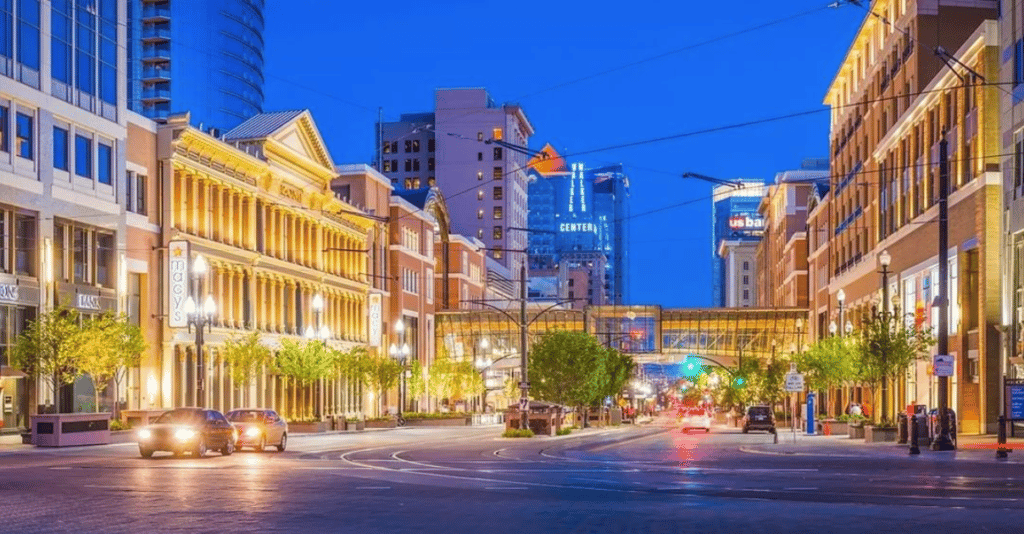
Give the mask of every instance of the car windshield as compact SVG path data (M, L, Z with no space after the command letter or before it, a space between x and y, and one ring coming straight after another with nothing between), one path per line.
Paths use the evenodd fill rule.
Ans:
M753 415L766 415L770 414L769 408L765 407L751 407L748 412Z
M239 410L230 412L226 416L229 421L236 422L262 422L264 419L264 415L262 411L248 410Z
M155 422L159 424L193 424L198 422L201 420L198 412L191 410L175 410L166 412L159 417Z

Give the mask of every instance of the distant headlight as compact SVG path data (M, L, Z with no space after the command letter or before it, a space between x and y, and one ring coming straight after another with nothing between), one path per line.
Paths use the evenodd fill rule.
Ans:
M140 429L137 434L139 439L146 440L150 439L152 436L151 430L147 429Z
M175 432L175 438L179 440L188 440L192 438L196 435L195 431L190 429L180 429Z
M256 427L250 427L246 430L245 434L250 437L255 437L259 435L260 433L260 429Z

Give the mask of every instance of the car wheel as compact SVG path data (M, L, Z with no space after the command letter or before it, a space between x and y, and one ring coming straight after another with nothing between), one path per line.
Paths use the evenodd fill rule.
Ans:
M234 452L235 446L234 441L229 439L224 446L220 451L223 456L230 456Z
M709 428L705 428L705 433L709 433L710 431L710 429Z
M144 458L150 458L153 456L154 452L153 450L145 448L141 446L139 448L140 455Z
M194 456L201 458L205 456L207 451L207 448L204 437L200 437L198 442L192 452Z
M266 438L265 434L260 436L260 440L253 448L255 452L263 452L266 447Z
M287 442L287 435L286 433L282 434L282 435L280 443L277 446L278 451L281 452L285 451L286 446Z

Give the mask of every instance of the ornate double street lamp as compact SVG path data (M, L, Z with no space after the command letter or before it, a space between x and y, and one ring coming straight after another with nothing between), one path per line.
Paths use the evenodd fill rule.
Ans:
M315 339L319 341L326 350L326 343L330 336L330 330L323 322L323 314L324 304L322 296L319 293L315 295L311 304L314 316L314 326L307 326L304 334L307 339L311 340ZM316 415L317 419L322 419L323 399L323 379L318 379L317 390L318 399L316 405Z
M207 262L201 254L197 254L193 262L191 270L192 278L192 295L188 296L183 306L187 317L189 333L195 328L196 362L197 367L196 380L196 404L201 407L206 404L205 386L206 370L203 348L204 340L204 330L209 331L212 326L213 319L216 312L216 306L211 295L207 295L203 299L203 281L208 269ZM201 306L196 304L202 302Z
M492 390L502 389L502 382L497 375L493 377L494 373L490 368L498 362L507 359L518 357L518 352L516 348L512 347L506 350L499 348L492 348L487 338L482 338L479 345L480 351L479 355L475 358L474 365L480 371L484 384L484 388L481 397L481 410L486 412L486 406L487 393ZM496 360L492 356L499 356Z
M392 343L389 349L390 357L399 361L401 365L401 372L399 386L398 421L403 421L402 414L404 406L406 369L407 360L411 353L410 345L405 342L405 324L400 318L395 324L395 331L398 337L399 345Z

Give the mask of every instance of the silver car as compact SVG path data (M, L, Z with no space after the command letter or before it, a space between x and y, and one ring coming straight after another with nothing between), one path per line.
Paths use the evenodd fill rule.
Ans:
M288 436L288 425L274 410L259 408L233 410L226 414L227 418L237 430L237 440L234 448L251 447L257 452L261 452L269 446L276 446L278 451L283 452L286 448Z

